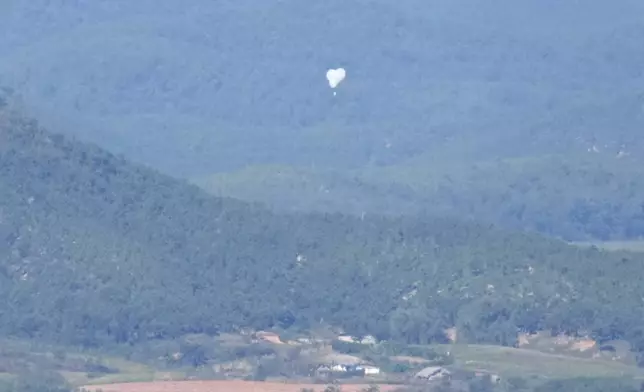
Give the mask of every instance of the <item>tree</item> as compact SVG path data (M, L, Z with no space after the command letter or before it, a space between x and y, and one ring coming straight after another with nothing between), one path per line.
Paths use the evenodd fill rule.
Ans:
M378 392L380 391L380 387L376 384L371 384L367 387L362 389L362 392Z
M333 383L326 386L324 390L324 392L341 392L341 390L340 386L337 382L333 382Z

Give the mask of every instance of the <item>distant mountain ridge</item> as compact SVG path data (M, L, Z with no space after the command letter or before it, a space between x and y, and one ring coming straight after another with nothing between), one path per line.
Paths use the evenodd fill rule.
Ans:
M635 239L644 236L641 207L644 146L643 74L644 4L638 0L580 4L550 0L498 1L491 5L473 1L369 0L354 2L335 0L303 5L294 0L262 4L246 1L194 1L187 5L171 1L57 2L34 0L0 7L0 82L19 90L28 111L58 133L71 134L169 174L191 179L217 194L264 202L274 207L293 205L304 211L334 211L361 216L363 212L415 213L425 211L486 221L512 229L526 229L571 240ZM276 167L305 172L309 179L330 190L291 192L289 179L270 180ZM334 97L323 76L328 67L345 66L348 76Z
M458 155L473 161L575 151L577 138L600 145L607 143L627 144L632 151L644 151L639 133L644 123L641 41L644 37L644 6L638 0L625 0L583 6L553 1L530 0L519 3L503 0L487 6L472 0L462 2L410 0L402 4L379 0L351 2L336 0L304 5L291 1L259 5L246 1L195 1L188 5L166 0L133 2L117 0L108 3L54 3L38 0L13 4L0 14L0 82L19 89L36 114L61 132L71 133L169 173L189 177L237 169L249 164L314 165L342 169L362 167L371 162L394 165L420 154ZM349 75L334 98L323 77L328 67L345 66Z
M553 155L472 163L446 163L437 159L419 160L414 163L349 171L327 170L270 165L249 167L235 172L219 173L192 179L192 181L215 195L227 196L264 203L281 211L319 211L348 213L359 216L367 214L414 215L421 213L439 214L491 223L508 229L533 231L571 241L636 239L644 237L644 207L641 196L644 192L644 166L639 157L619 156L610 152L587 152L573 155Z

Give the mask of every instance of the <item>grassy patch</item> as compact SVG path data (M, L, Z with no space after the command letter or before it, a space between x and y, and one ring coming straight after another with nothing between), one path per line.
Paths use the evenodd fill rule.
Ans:
M103 384L121 382L152 381L163 378L181 379L184 374L159 372L154 368L141 363L130 361L117 356L102 355L101 353L76 351L72 348L60 347L15 339L1 339L3 351L0 356L0 360L20 364L15 366L16 371L21 368L34 366L43 370L52 370L61 374L70 384L77 386L91 384ZM0 374L0 381L14 379L13 369Z
M483 370L497 373L509 377L515 376L520 377L539 376L549 378L597 377L644 377L644 370L617 362L595 359L587 359L555 354L549 354L537 351L496 346L480 345L442 345L436 346L436 350L449 351L454 357L456 366L470 370Z
M83 372L61 372L68 382L75 386L84 385L92 385L131 382L146 382L157 381L167 379L180 380L185 378L185 374L179 371L169 372L163 372L141 363L126 360L122 358L109 356L111 357L101 357L101 361L105 366L118 371L111 374L93 375Z
M12 374L4 372L0 372L0 382L9 381L11 381L12 380L14 376Z
M73 380L68 379L68 381L74 385L89 385L110 384L114 383L137 382L149 382L156 381L155 372L150 372L148 373L124 373L112 374L94 378L89 378Z

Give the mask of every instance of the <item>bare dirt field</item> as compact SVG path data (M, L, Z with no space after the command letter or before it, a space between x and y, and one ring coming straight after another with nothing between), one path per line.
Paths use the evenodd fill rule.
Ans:
M310 388L317 392L323 391L326 386L322 384L311 384L272 382L261 382L229 380L231 381L169 381L128 383L99 385L94 385L83 387L85 390L92 391L102 390L104 392L238 392L299 392L304 388ZM365 384L340 384L342 392L358 392L369 386ZM384 392L393 391L401 386L396 385L379 385L380 391Z

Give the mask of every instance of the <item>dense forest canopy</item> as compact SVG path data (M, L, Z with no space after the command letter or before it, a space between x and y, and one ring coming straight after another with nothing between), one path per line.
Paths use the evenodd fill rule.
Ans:
M254 166L235 172L197 178L192 181L215 194L262 202L282 211L338 211L351 214L403 214L412 215L424 212L444 214L491 223L515 229L535 231L568 240L597 240L638 239L644 235L644 206L641 196L644 192L644 167L635 159L595 154L587 155L576 154L571 156L549 155L537 158L508 159L468 164L464 163L447 165L443 162L434 160L411 165L396 165L385 168L345 172L290 168L285 166Z
M242 327L309 328L321 319L357 334L371 333L383 338L410 343L425 343L445 340L443 329L457 325L465 341L514 344L518 331L589 332L599 339L626 338L642 349L640 320L644 314L644 289L640 277L644 257L639 254L601 252L595 248L580 248L533 234L507 231L484 224L428 215L413 217L355 216L324 213L277 214L262 207L230 199L211 197L199 188L136 165L93 146L42 129L35 123L5 109L0 117L0 190L0 235L8 246L0 247L0 294L7 305L0 314L1 333L92 346L173 337L196 332L213 334Z
M410 0L400 3L380 0L303 3L293 0L258 4L253 1L150 1L70 2L35 0L27 2L8 1L0 15L0 82L18 89L30 111L57 131L73 134L170 174L197 179L196 183L221 195L261 201L277 207L294 205L304 211L331 211L356 214L385 211L393 213L447 212L512 228L524 228L572 240L637 238L643 236L641 207L644 110L644 57L640 49L644 36L644 4L637 0L585 3L533 0L519 2L502 0L486 5L477 1ZM344 66L349 73L337 96L332 95L323 76L328 67ZM280 176L274 165L303 174L303 179ZM300 181L322 184L298 194ZM265 177L281 183L272 189Z
M4 38L0 40L2 80L23 92L28 102L67 132L74 132L170 172L194 175L256 163L311 164L344 168L362 166L373 160L391 164L424 153L471 154L475 159L562 152L609 144L641 151L639 132L643 118L641 107L643 56L638 49L644 33L641 27L644 6L637 0L620 0L616 3L595 2L582 8L573 3L533 0L517 3L507 0L484 5L472 0L463 2L410 0L402 4L379 0L349 2L336 0L310 4L288 1L258 5L254 1L195 1L188 5L169 1L60 2L39 0L15 4L0 17ZM324 77L327 67L344 66L349 74L338 97L332 97ZM62 127L67 121L83 126Z

